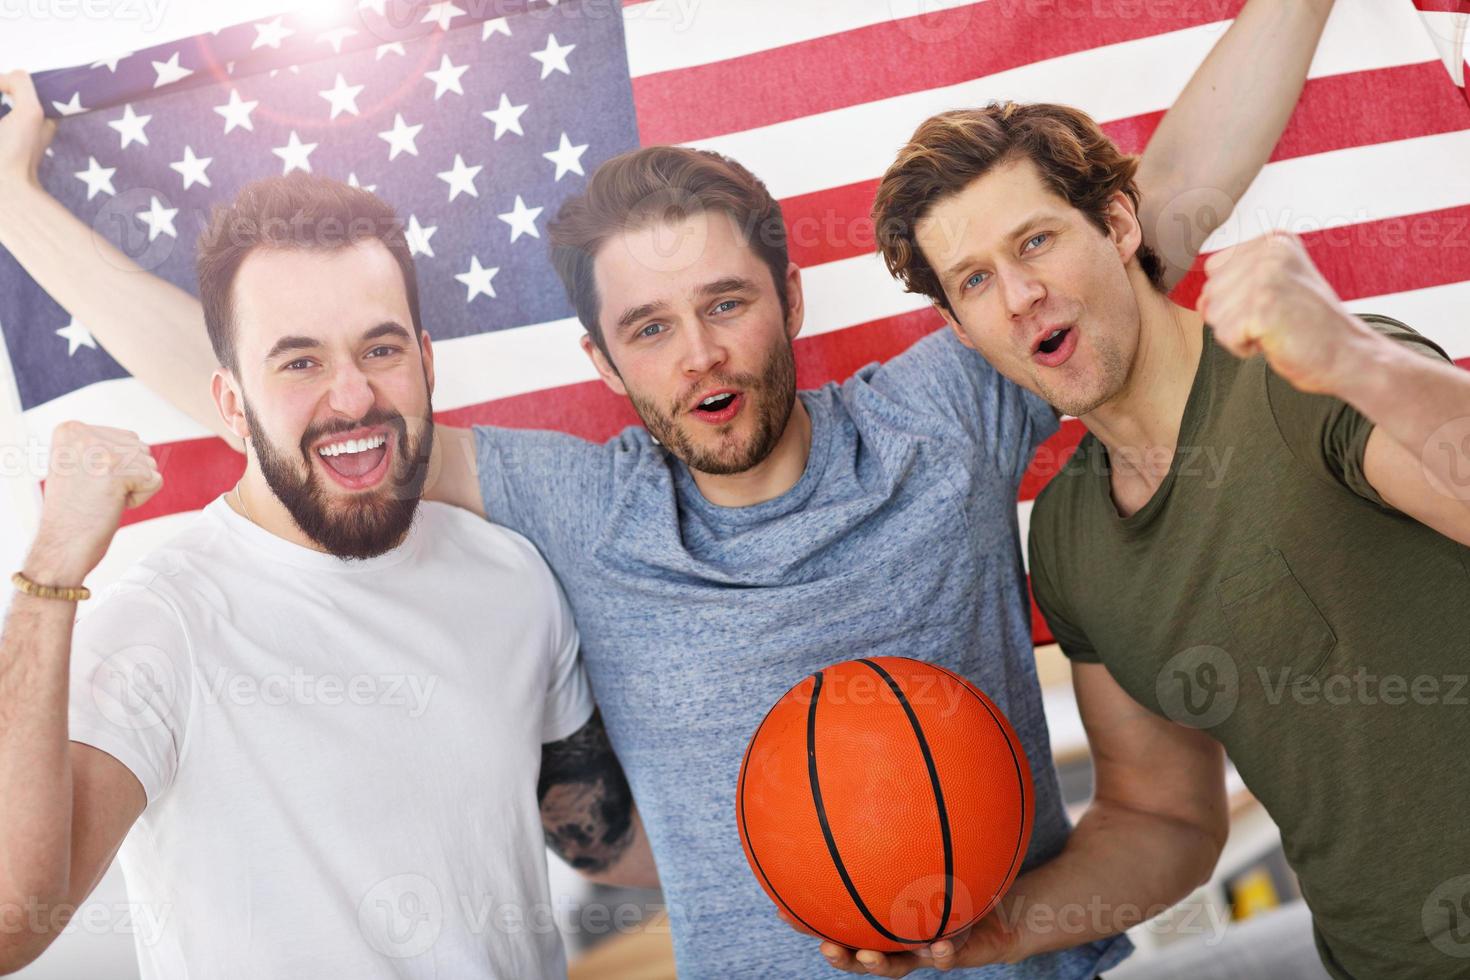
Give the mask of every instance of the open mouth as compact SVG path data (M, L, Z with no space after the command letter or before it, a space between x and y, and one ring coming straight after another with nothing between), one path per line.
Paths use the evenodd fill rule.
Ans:
M1054 368L1063 364L1071 357L1077 346L1077 334L1075 328L1058 328L1042 339L1033 354L1034 361L1045 367Z
M738 392L725 391L708 396L694 407L691 412L693 416L711 424L722 424L731 420L738 412L744 400L743 395Z
M1038 349L1043 354L1051 354L1056 352L1066 340L1066 336L1070 333L1070 328L1063 328L1055 331L1041 342Z
M389 432L378 432L359 438L338 440L317 446L315 452L323 467L339 484L349 489L362 489L376 484L386 472L390 453Z

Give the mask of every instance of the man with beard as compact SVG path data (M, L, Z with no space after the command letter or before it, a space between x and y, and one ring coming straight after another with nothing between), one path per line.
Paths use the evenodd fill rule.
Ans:
M553 259L587 335L581 343L607 385L630 398L645 423L600 446L559 433L440 427L441 461L425 493L512 527L534 541L565 584L582 632L590 677L659 858L680 977L808 977L825 969L809 939L784 926L747 867L732 820L740 754L767 708L796 680L837 660L887 654L918 655L968 676L1001 705L1018 731L1036 781L1036 823L1017 888L1032 889L1038 903L1069 893L1067 881L1100 856L1126 855L1098 899L1117 908L1175 902L1210 873L1224 833L1223 767L1216 748L1204 738L1178 750L1196 776L1191 786L1154 794L1131 751L1098 751L1099 780L1113 776L1132 792L1095 804L1098 816L1071 838L1045 729L1016 524L1017 487L1035 446L1057 428L1051 408L1005 380L943 332L839 385L798 393L792 345L804 319L801 269L789 261L780 206L745 167L712 153L653 146L604 163L552 226ZM1250 0L1158 128L1139 171L1157 208L1144 223L1178 279L1213 226L1165 206L1201 186L1238 198L1266 160L1294 106L1331 2ZM199 317L189 297L149 275L97 273L153 318L99 304L46 242L77 236L63 208L21 189L0 212L0 241L76 316L136 375L188 410L201 372L190 350ZM1019 978L1090 978L1124 958L1130 943L1117 934L1139 920L1124 913L1077 930L1018 927L1006 958L1030 958L991 974ZM33 97L17 82L11 91L20 109ZM168 352L148 342L167 323Z
M367 192L300 174L247 186L232 207L218 211L200 246L199 279L208 333L219 361L211 389L222 420L247 448L245 476L180 535L135 565L74 628L80 584L105 553L126 508L144 503L162 484L154 459L133 433L66 422L55 432L41 524L22 571L0 646L0 969L11 973L41 954L119 853L139 929L137 948L143 977L475 977L513 979L565 976L564 952L551 912L543 838L590 875L648 885L656 881L627 788L592 703L570 612L550 571L526 539L448 505L418 502L432 450L433 351L420 319L411 255L394 212Z

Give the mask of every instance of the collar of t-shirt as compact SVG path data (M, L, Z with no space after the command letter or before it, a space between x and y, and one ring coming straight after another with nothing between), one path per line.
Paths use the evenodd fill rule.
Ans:
M422 505L415 515L405 539L396 547L380 555L365 559L345 559L291 542L272 533L233 510L222 494L203 509L203 517L218 524L232 540L259 557L305 569L352 574L381 570L401 563L419 552L422 536Z
M715 526L747 526L782 517L804 506L820 483L826 471L833 443L833 425L829 415L830 407L822 397L812 397L815 393L797 392L806 408L811 422L811 444L806 465L801 477L793 487L778 497L753 505L738 507L720 506L709 501L698 487L688 466L670 454L671 467L680 505L699 514L704 521Z

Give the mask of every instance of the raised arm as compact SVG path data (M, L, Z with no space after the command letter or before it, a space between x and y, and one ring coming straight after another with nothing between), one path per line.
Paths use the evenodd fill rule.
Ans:
M211 397L209 379L217 363L207 338L201 306L192 295L144 269L50 196L39 183L38 165L57 125L45 119L30 76L20 71L0 75L0 91L10 96L14 106L0 122L0 243L61 306L87 326L92 334L131 374L210 431L228 440L238 449L240 443L225 426Z
M659 883L652 853L622 767L613 751L599 711L595 711L587 723L568 738L544 745L537 792L547 844L582 875L598 883L634 887L657 887Z
M145 803L144 787L122 763L96 748L69 741L69 680L75 601L16 594L0 640L0 827L0 921L0 973L13 973L39 956L98 882ZM125 505L143 503L161 484L151 456L132 433L67 424L53 436L51 465L41 526L22 572L31 582L51 586L78 586L106 551ZM89 460L86 468L71 464L69 474L57 462L66 458Z
M1146 240L1164 260L1167 284L1171 289L1188 271L1206 238L1222 223L1269 158L1298 101L1321 33L1336 0L1248 0L1224 36L1219 40L1164 117L1143 154L1137 177L1142 199L1139 216Z

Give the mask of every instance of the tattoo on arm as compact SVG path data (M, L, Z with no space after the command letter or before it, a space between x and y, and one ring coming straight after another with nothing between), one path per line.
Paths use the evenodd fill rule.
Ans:
M537 792L547 844L560 856L580 872L598 874L614 865L633 841L633 798L624 773L613 751L599 712L595 710L588 723L568 738L543 745Z

